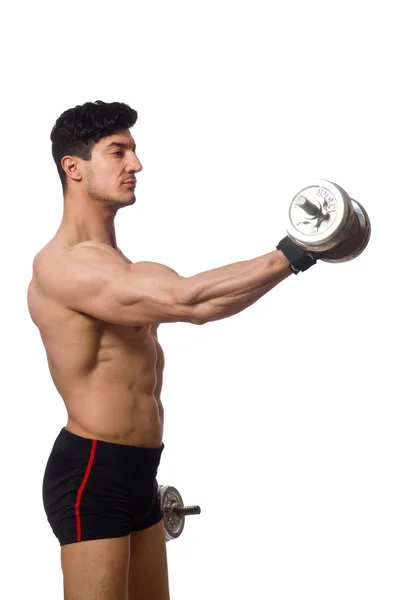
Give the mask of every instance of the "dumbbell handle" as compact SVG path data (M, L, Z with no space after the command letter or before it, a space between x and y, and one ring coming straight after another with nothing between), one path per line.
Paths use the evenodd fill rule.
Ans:
M295 203L296 205L307 213L308 215L313 216L320 216L322 213L321 208L314 203L309 200L304 196L300 195L296 198Z
M179 506L179 505L174 508L172 508L173 511L177 513L179 517L192 515L196 515L201 514L201 508L198 506Z
M322 208L302 195L299 195L295 201L295 205L302 209L309 217L313 217L318 219L318 224L322 223L320 222L330 218L330 215L327 211L323 212Z
M196 515L201 514L201 509L198 505L190 506L185 506L172 502L164 507L164 512L174 513L180 518L191 515Z

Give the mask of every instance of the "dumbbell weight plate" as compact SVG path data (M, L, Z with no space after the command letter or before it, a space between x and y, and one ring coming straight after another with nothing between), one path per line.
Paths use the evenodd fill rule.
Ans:
M348 235L334 248L326 252L326 255L321 259L326 262L345 262L354 259L361 254L368 244L371 234L371 224L367 213L363 206L355 200L351 199L353 209L355 218L349 230Z
M177 508L184 506L181 495L176 488L169 486L158 486L158 494L161 508L163 515L163 522L165 531L166 541L178 538L182 534L185 523L185 515L180 516L177 511Z
M343 238L347 226L353 215L353 210L350 198L344 190L335 184L324 180L318 179L308 186L300 190L295 196L290 204L287 228L287 233L296 243L318 252L326 251L336 246Z

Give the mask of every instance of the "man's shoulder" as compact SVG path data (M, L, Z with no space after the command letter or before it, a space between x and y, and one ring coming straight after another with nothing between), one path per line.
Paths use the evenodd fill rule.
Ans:
M76 257L87 258L94 255L101 256L105 254L114 256L118 256L118 252L110 246L101 242L87 241L82 242L72 245L67 244L54 238L43 247L36 255L33 260L33 269L41 271L44 267L45 271L51 263L55 268L56 263L60 263L69 258L75 259Z

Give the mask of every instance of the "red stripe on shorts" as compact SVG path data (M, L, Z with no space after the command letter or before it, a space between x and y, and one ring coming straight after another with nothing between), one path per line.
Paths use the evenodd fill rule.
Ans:
M82 483L78 491L77 498L75 506L75 511L77 530L77 541L80 542L81 540L81 521L79 508L82 494L88 480L92 466L96 450L97 440L92 440L92 444L91 449L89 460Z

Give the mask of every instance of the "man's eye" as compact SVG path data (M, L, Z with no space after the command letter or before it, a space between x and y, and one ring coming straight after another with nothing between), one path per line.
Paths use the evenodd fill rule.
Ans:
M121 157L122 153L121 151L117 151L117 152L112 153L115 155L120 155Z

